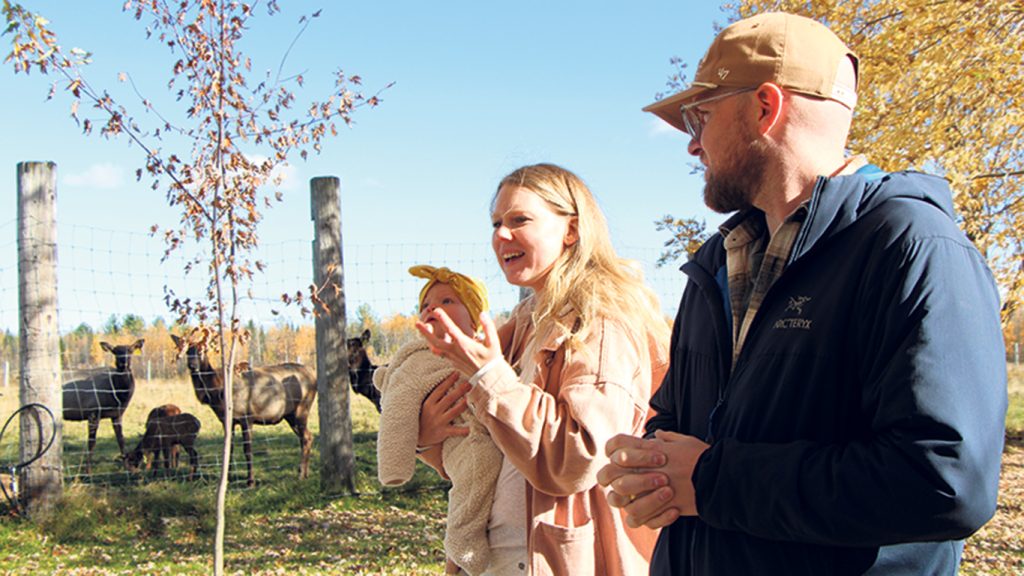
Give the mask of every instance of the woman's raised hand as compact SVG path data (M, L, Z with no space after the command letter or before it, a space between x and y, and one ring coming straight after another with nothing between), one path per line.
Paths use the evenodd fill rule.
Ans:
M435 325L422 321L417 321L416 326L427 342L432 352L449 360L454 367L468 377L474 374L487 363L502 357L501 345L496 328L489 314L481 312L480 320L483 331L482 339L478 339L463 332L451 319L442 308L431 310L425 320L436 320L444 329L435 333Z
M442 380L424 400L421 407L418 440L418 446L422 448L432 447L441 443L449 437L458 436L468 436L469 428L455 425L454 421L457 416L466 410L467 406L465 396L471 388L464 378L457 372L453 372L451 375Z

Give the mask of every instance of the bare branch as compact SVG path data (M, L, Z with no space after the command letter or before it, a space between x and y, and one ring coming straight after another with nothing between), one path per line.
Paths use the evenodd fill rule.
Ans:
M1015 176L1020 176L1024 175L1024 170L1019 170L1015 171L1010 171L976 175L971 177L971 180L975 180L997 178L1003 178Z

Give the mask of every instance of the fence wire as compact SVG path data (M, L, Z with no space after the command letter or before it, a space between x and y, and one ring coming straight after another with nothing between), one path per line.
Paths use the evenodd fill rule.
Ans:
M182 331L174 326L167 304L168 289L180 298L204 299L206 278L204 269L185 274L190 255L181 250L166 257L162 240L147 233L128 232L71 224L58 230L58 301L64 410L64 479L103 485L135 483L148 478L188 478L191 474L188 447L198 456L195 477L214 478L220 468L222 425L210 408L199 401L183 358L179 358L169 334ZM415 264L442 265L483 280L488 288L492 311L499 315L510 310L520 299L519 289L506 283L487 240L474 244L434 243L364 245L349 243L343 249L346 313L350 335L369 327L375 332L371 347L374 363L384 363L403 342L416 337L411 325L422 280L406 273ZM241 357L253 367L280 362L294 362L316 367L313 319L296 304L286 304L281 295L309 294L312 275L311 242L302 239L262 245L256 257L266 266L243 291L238 314L253 336ZM0 222L0 364L4 370L0 390L0 417L18 409L18 322L16 221ZM274 426L254 426L252 446L257 481L276 481L298 473L301 443L284 422ZM660 297L667 318L671 318L683 288L683 277L675 267L654 267L661 248L620 247L620 254L642 264L648 283ZM357 458L372 467L375 461L376 410L366 400L353 395L355 433L367 446L357 446ZM231 466L231 482L246 482L245 461L238 428ZM154 426L151 411L169 409L195 418L194 432L186 421ZM177 451L177 467L168 468L164 447ZM315 405L308 424L315 435L319 429ZM127 467L121 453L135 455L134 470ZM316 443L310 469L316 471ZM90 449L90 427L94 430L95 445ZM0 466L11 455L0 451ZM89 413L102 417L90 423ZM115 437L119 422L122 442Z

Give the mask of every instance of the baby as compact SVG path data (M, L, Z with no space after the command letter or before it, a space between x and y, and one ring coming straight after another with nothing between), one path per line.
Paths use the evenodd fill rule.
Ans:
M445 549L449 558L470 575L480 574L487 568L490 558L487 529L497 479L503 457L483 426L466 411L457 423L469 427L469 436L449 437L442 445L443 463L452 483L449 499ZM425 341L419 339L400 348L390 363L377 369L373 377L374 385L381 391L381 412L377 446L379 479L384 486L395 486L407 482L414 472L418 434L419 411L424 398L453 371L450 362L433 355ZM479 329L479 314L487 308L486 288L476 280L443 267L415 266L408 270L412 275L429 280L420 293L419 313L422 320L434 308L442 308L467 335Z

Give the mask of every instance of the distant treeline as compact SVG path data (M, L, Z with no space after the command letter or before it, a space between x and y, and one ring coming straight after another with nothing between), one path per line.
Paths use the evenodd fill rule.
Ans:
M170 333L182 335L187 330L181 326L168 326L161 317L148 324L140 317L129 314L119 317L113 314L103 326L96 328L83 324L60 337L60 360L67 380L78 372L111 364L111 356L100 349L99 342L126 343L144 337L141 357L132 363L137 378L176 378L185 376L185 364L177 359ZM312 323L295 326L287 324L266 328L251 322L246 327L250 337L239 358L255 366L285 362L296 362L315 365L316 336ZM375 315L367 303L358 307L346 330L349 336L356 336L369 328L371 354L375 363L386 363L401 345L417 337L415 316L398 314L382 320ZM1004 329L1008 362L1024 362L1024 315L1015 315ZM16 385L18 365L18 335L6 330L0 334L0 370L6 362L8 385ZM496 320L500 325L506 315L502 314Z
M110 355L101 349L100 342L123 345L142 337L145 341L141 356L132 363L137 378L163 379L184 377L186 370L184 362L177 359L170 333L181 335L187 331L183 326L168 326L161 317L149 323L137 315L128 314L120 317L112 315L102 327L94 328L84 323L60 338L61 360L66 379L71 379L80 372L109 365L111 361ZM249 322L246 327L250 339L237 358L256 366L286 362L297 362L315 366L315 330L312 323L299 325L284 324L267 328ZM347 330L349 336L357 336L367 329L371 331L370 350L374 363L386 363L399 347L418 336L415 327L416 316L399 314L380 320L365 303L357 309L355 317L349 320ZM6 368L9 381L0 383L16 387L19 362L19 342L17 334L7 330L0 334L0 370ZM1024 314L1014 316L1004 329L1008 362L1024 362ZM495 319L500 324L506 314Z
M138 315L128 314L120 317L112 315L102 327L95 328L85 323L60 336L61 361L65 380L75 378L79 373L112 364L111 355L101 349L100 343L125 344L141 338L145 340L140 356L134 359L132 365L136 378L164 379L186 377L186 368L183 360L179 359L170 334L184 335L187 327L167 324L161 317L148 323ZM312 323L297 325L284 324L270 327L257 326L253 321L245 325L250 338L238 356L238 361L246 361L255 366L288 362L315 365L315 329ZM375 362L385 361L403 344L418 336L415 330L415 316L398 314L380 321L365 304L357 310L356 318L349 321L347 332L350 336L360 335L366 328L371 331L370 347ZM6 361L10 386L16 386L19 361L19 340L17 334L6 331L0 334L0 370ZM219 357L214 353L213 364L220 365Z

